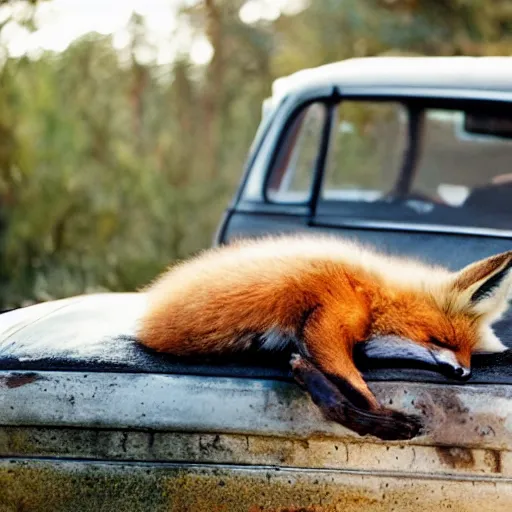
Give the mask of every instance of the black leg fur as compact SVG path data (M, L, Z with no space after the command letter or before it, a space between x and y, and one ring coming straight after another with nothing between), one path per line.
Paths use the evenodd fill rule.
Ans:
M382 440L408 440L421 434L422 423L419 417L404 414L395 410L384 408L373 410L356 406L340 390L333 382L313 364L302 356L294 354L290 362L293 376L300 386L309 393L314 403L319 407L326 419L337 422L361 435L370 434ZM351 399L357 391L349 385Z

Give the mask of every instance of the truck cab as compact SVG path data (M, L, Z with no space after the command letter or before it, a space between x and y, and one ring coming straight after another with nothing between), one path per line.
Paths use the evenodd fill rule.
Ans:
M312 402L292 381L283 361L251 357L216 360L188 360L154 354L138 345L133 330L146 305L144 293L104 293L48 302L0 314L0 509L5 510L302 511L399 510L420 511L433 509L509 511L512 506L512 356L508 354L474 357L472 378L464 385L425 369L403 368L381 361L362 361L365 376L380 402L423 417L428 432L410 441L390 442L359 436L323 418ZM262 116L237 192L220 222L213 245L228 244L237 239L282 233L317 232L355 239L390 253L410 256L455 270L475 260L512 248L512 58L426 57L381 57L349 60L299 72L277 80L262 108ZM512 315L506 316L495 328L500 340L512 347Z

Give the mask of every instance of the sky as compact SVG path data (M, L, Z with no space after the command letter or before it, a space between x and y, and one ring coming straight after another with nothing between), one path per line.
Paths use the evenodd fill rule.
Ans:
M120 51L129 45L130 37L126 27L133 13L137 13L143 16L148 29L149 44L147 48L141 48L136 58L140 61L155 61L159 64L170 63L179 52L187 52L193 64L202 65L208 63L213 55L213 49L204 35L196 33L189 27L177 23L177 8L184 4L193 5L200 0L51 0L40 4L36 7L35 18L36 31L31 32L14 20L23 18L27 11L26 6L21 2L16 6L8 5L0 7L0 23L11 15L12 19L2 30L0 42L6 46L8 54L13 57L25 55L36 59L44 50L60 52L65 50L71 42L87 33L94 31L103 34L113 34L113 45ZM239 14L241 21L248 24L275 20L281 15L292 15L306 7L309 0L247 0L240 9Z

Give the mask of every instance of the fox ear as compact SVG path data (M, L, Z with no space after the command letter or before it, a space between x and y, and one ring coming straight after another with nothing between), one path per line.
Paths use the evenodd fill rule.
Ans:
M458 297L457 301L464 309L468 309L477 315L485 317L488 322L496 321L505 311L508 305L509 293L512 282L512 251L508 251L479 261L469 265L457 273L454 281L453 288Z

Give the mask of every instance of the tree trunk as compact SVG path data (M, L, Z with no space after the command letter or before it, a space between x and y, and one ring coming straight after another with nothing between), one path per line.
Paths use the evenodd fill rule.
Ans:
M222 94L224 82L224 60L222 28L222 16L218 5L212 0L205 0L204 4L206 12L206 34L214 52L213 56L208 68L204 97L204 121L203 125L204 141L203 151L205 164L205 177L212 179L216 177L218 169L221 138L219 133L222 101Z

